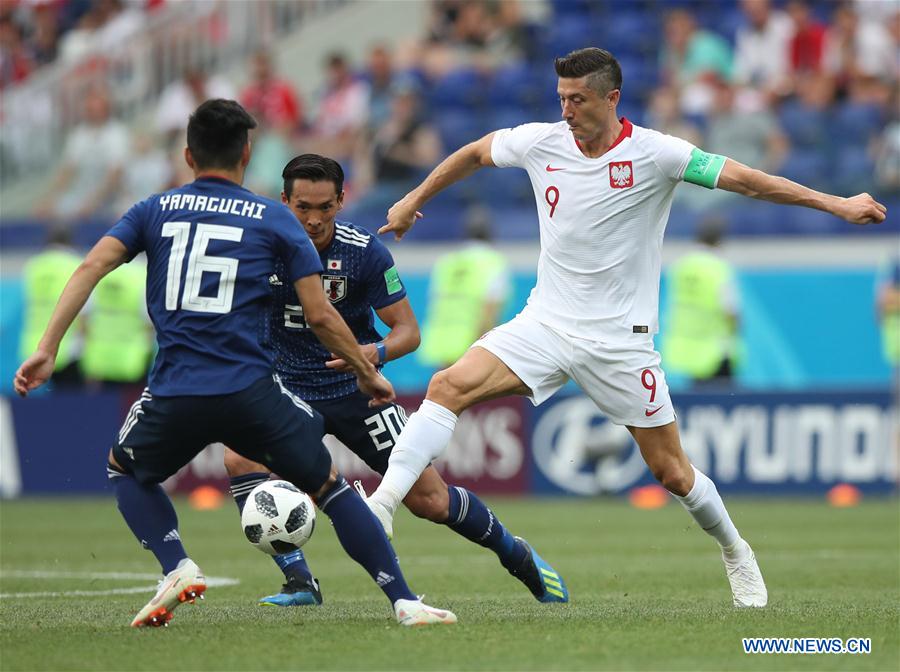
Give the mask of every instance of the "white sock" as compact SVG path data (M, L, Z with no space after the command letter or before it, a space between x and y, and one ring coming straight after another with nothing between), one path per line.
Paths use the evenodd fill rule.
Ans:
M446 408L426 399L415 414L411 416L401 433L391 453L387 470L380 484L370 499L386 508L393 515L409 491L432 460L440 456L451 439L458 417Z
M692 466L695 477L695 483L688 495L676 497L695 520L701 528L716 539L727 555L742 552L745 544L739 544L741 538L736 528L732 522L714 483L704 474Z

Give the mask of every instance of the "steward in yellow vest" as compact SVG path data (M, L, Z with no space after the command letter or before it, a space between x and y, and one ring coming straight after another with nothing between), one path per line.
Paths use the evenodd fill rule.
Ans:
M506 257L489 244L490 236L487 220L481 218L474 218L467 223L468 236L474 241L462 249L449 253L438 260L430 277L428 316L423 329L422 345L418 351L420 359L426 364L443 368L455 362L482 335L496 325L510 293L509 266Z
M81 263L81 257L68 247L68 233L62 229L51 233L50 247L31 258L26 264L23 271L24 317L19 349L22 361L35 351L60 296L71 275ZM53 379L55 383L72 384L80 382L80 376L76 364L80 347L80 334L82 323L79 319L61 342L57 358Z
M881 328L882 346L884 357L892 367L900 367L900 258L892 261L880 284L878 292L878 309Z
M697 235L703 247L682 257L669 270L668 309L662 337L662 362L667 371L688 375L696 381L731 378L740 355L740 345L738 332L739 300L733 268L715 252L721 236L720 227L714 223L705 223Z
M146 267L136 262L122 265L102 279L93 292L86 319L84 346L81 359L81 369L86 379L112 383L140 383L146 376L154 346L153 335L147 316L144 297L146 277Z

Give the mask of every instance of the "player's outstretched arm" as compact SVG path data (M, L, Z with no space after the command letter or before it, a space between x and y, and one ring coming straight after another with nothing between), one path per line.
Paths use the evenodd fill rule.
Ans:
M373 405L384 404L394 400L395 396L393 388L389 381L378 372L375 367L365 356L350 329L322 291L321 275L315 274L298 279L294 285L303 309L305 320L322 344L346 362L356 375L360 390L373 398Z
M393 231L396 240L400 240L412 226L416 219L423 216L419 210L429 200L444 189L470 175L480 168L494 165L491 156L491 145L494 133L492 132L476 141L464 146L449 156L436 167L422 183L390 208L387 215L387 223L378 230L379 235Z
M63 291L35 352L19 368L14 377L14 388L19 395L24 396L48 380L53 371L60 342L83 307L97 283L105 276L127 260L128 252L124 245L118 239L105 235L92 249L78 268L74 272Z
M886 207L876 201L867 193L845 198L816 191L782 177L773 176L759 170L754 169L731 159L726 159L716 187L754 198L782 204L797 205L818 209L832 214L852 223L861 225L883 222L886 216Z

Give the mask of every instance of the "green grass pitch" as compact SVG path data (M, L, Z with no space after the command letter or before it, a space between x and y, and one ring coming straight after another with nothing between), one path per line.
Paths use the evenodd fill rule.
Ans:
M897 499L868 500L855 509L831 509L819 500L728 499L732 516L756 550L769 589L770 606L763 610L734 610L716 545L673 503L658 511L638 511L615 499L513 500L496 498L488 501L512 531L525 536L566 579L573 597L569 605L540 605L500 567L492 553L468 543L447 529L401 514L396 521L396 547L411 587L436 605L455 610L460 620L458 626L407 631L394 624L388 603L360 568L343 555L324 515L306 551L326 597L324 606L287 609L255 606L256 599L280 585L278 568L243 540L231 502L212 512L191 511L184 502L177 502L186 547L208 576L240 579L237 585L210 588L204 603L179 607L169 629L134 630L127 627L134 613L152 594L153 579L126 575L157 573L154 557L138 548L110 500L50 499L3 502L0 508L0 664L1 670L464 670L900 670L900 510ZM747 655L742 652L741 637L871 637L871 655ZM136 592L98 596L79 593L132 588ZM102 578L109 572L127 573L123 578Z

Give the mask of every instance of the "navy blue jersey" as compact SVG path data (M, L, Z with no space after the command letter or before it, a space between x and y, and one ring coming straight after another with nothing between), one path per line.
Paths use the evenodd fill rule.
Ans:
M284 281L291 286L296 279L323 271L314 247L287 206L259 196L225 179L202 178L190 184L151 197L133 206L107 234L121 241L132 256L144 250L147 255L147 307L158 337L159 351L149 379L150 390L157 396L226 394L244 389L261 377L271 374L273 366L272 352L263 345L269 295L269 279L280 261Z
M373 311L390 305L404 298L406 294L390 253L383 243L363 229L348 223L336 222L332 241L320 254L321 263L325 270L322 276L325 293L346 322L360 344L377 343L381 338L375 327ZM338 398L354 393L357 389L356 377L351 373L327 369L324 363L332 357L327 348L319 342L306 323L294 289L285 280L284 268L280 267L269 281L272 289L271 342L275 352L275 368L284 385L303 399L312 401Z

